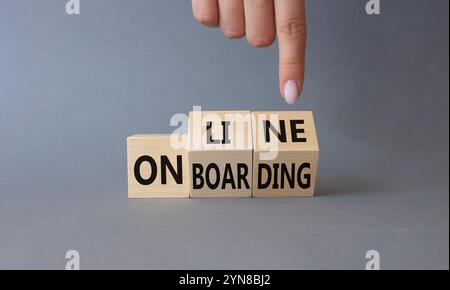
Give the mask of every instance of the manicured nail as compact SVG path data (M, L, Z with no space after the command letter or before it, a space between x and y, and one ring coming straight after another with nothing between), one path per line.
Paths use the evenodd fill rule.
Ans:
M296 81L292 80L290 80L286 82L284 86L284 96L286 103L291 104L291 105L296 103L298 101L299 95L299 90Z

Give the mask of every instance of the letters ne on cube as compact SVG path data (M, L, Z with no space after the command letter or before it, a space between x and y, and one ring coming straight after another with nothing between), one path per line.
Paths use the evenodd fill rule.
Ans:
M312 112L305 111L279 112L219 111L194 111L189 114L189 131L187 135L175 134L150 134L134 135L127 138L128 179L128 198L251 197L313 196L314 192L319 154L319 149Z

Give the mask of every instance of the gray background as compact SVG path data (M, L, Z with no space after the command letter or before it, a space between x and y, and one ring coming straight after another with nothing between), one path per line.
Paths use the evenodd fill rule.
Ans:
M278 94L276 45L267 49L250 48L244 40L226 41L219 31L203 28L193 20L189 1L127 1L111 0L81 1L81 16L65 15L65 1L0 0L0 268L64 268L66 250L76 249L81 253L81 268L159 269L188 268L326 269L335 268L364 269L366 250L375 249L381 253L381 268L448 268L449 258L449 66L449 2L445 0L382 0L382 15L366 16L362 0L331 1L321 0L308 1L309 36L306 83L301 103L295 107L285 106ZM175 113L187 113L195 104L206 109L290 110L314 110L321 149L317 194L315 198L275 199L127 200L125 137L137 133L171 133L169 119Z

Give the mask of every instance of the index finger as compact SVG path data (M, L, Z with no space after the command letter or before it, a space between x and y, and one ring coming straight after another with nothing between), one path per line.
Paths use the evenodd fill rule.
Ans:
M275 0L274 2L277 34L279 49L279 72L280 92L287 102L291 104L295 103L298 99L303 87L304 75L306 36L306 27L305 4L305 0Z

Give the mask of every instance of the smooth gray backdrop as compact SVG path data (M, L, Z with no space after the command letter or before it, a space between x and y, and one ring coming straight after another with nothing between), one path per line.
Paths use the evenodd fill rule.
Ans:
M64 269L66 250L75 249L81 253L81 268L134 269L309 269L364 269L366 250L375 249L381 253L381 267L385 269L449 268L449 2L445 0L381 0L382 15L368 16L365 12L365 0L328 1L320 0L308 1L309 34L306 81L301 103L293 107L284 104L278 93L276 45L267 49L252 49L244 40L226 41L219 31L203 28L192 19L190 1L100 0L81 0L81 16L70 16L65 13L65 0L0 0L0 268ZM251 110L312 110L315 116L321 150L317 196L312 198L245 199L127 200L126 137L136 133L171 133L169 118L176 113L186 113L195 105L200 105L206 110L246 109Z

